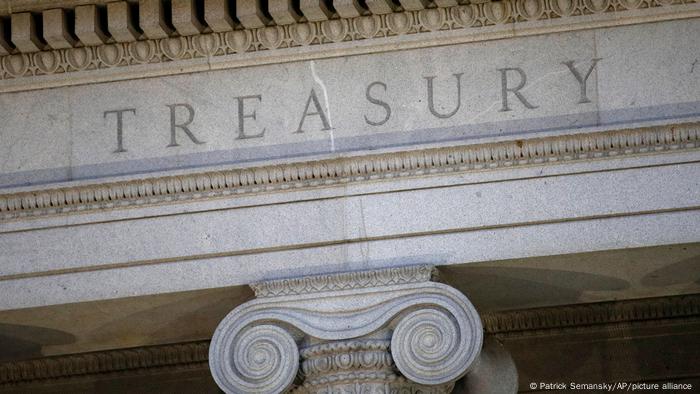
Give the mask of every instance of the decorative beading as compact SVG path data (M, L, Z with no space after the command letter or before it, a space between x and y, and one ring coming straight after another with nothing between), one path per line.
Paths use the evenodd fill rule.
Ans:
M400 393L445 394L451 393L453 386L452 382L440 385L427 386L415 383L397 374L395 365L389 351L391 340L362 339L328 342L315 345L305 348L301 353L303 359L302 366L305 376L305 381L302 385L293 390L294 394L372 393L382 394Z
M267 297L300 294L338 290L363 288L401 284L415 283L428 281L435 276L437 272L433 266L421 265L406 267L381 269L373 271L365 271L323 275L267 281L256 283L250 285L258 298Z
M306 348L301 352L302 360L302 370L305 377L305 383L306 387L328 384L361 376L365 379L385 379L394 375L392 358L389 351L391 340L361 340L356 339L347 341L326 342Z
M698 148L700 144L700 127L696 124L673 125L492 143L441 148L294 163L283 166L264 166L115 182L4 194L0 194L0 220L68 213L78 211L83 212L125 207L214 198L294 188L307 188L374 179L409 177L418 175L435 174L560 162L564 162ZM263 287L275 287L271 285L256 286L255 289L274 295L273 290L264 290Z

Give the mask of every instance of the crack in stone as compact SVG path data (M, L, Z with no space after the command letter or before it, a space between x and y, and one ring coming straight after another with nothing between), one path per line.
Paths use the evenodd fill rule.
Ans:
M335 147L332 117L330 109L328 92L326 86L317 73L315 67L315 63L312 59L310 62L310 68L312 76L315 82L320 86L322 90L325 103L325 111L327 115L330 128L329 133L330 134L331 152L335 152Z

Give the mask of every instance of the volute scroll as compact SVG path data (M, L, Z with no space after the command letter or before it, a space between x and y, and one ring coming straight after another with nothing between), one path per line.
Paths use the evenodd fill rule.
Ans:
M209 361L214 380L226 393L322 393L359 387L373 393L390 393L407 389L411 392L449 393L457 380L469 372L476 363L483 343L483 327L477 312L467 298L460 292L444 284L431 281L435 272L432 267L418 266L266 282L252 285L259 298L239 306L223 319L212 338Z

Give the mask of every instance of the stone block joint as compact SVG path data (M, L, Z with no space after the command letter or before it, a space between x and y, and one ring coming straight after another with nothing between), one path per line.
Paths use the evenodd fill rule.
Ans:
M378 393L407 392L450 393L456 380L469 373L480 353L483 342L483 327L477 311L462 293L444 284L432 281L434 269L428 266L414 266L371 271L325 275L297 279L265 282L253 285L259 297L234 309L219 325L212 339L209 354L210 368L216 382L227 393L323 393L355 391Z

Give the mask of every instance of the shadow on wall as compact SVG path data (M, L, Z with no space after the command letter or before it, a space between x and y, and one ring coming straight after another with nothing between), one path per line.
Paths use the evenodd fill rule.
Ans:
M671 285L688 284L695 284L700 285L700 254L692 257L684 259L672 264L660 268L649 273L642 278L641 282L644 286L653 287L662 287Z
M76 339L74 335L62 331L42 327L10 324L4 324L0 323L0 362L33 358L42 356L42 347L49 345L60 345L73 343Z
M221 292L179 299L125 315L121 315L100 325L95 327L87 334L85 339L93 343L104 343L119 347L141 346L147 344L175 343L195 340L210 339L219 323L229 312L237 306L253 298L252 291L246 287L242 287L237 291Z
M582 294L587 291L617 291L626 289L630 287L629 282L610 276L562 270L539 268L502 267L477 267L473 266L462 268L456 271L450 267L439 267L448 283L464 292L481 312L514 308L527 308L547 305L554 299L560 304L571 304L579 302Z

